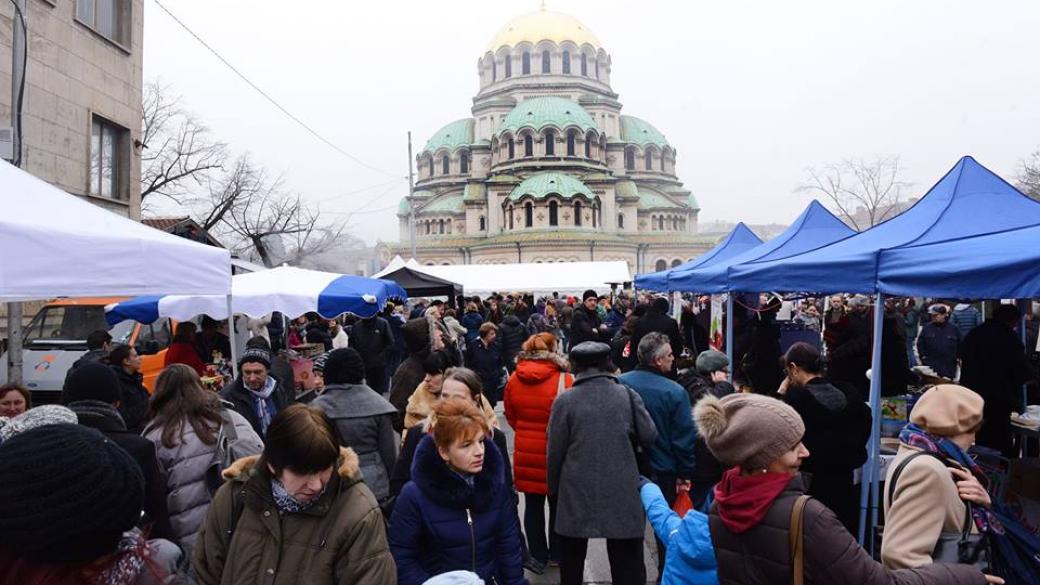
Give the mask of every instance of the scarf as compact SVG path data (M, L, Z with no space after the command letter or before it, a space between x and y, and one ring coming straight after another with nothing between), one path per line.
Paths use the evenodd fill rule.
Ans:
M757 526L762 520L779 494L783 492L794 476L783 473L768 473L743 476L739 467L734 467L725 472L721 480L716 486L714 492L715 501L718 505L719 516L726 528L732 533L741 534Z
M259 390L254 390L246 388L248 394L252 399L259 419L262 435L265 435L273 415L274 404L269 400L276 388L276 383L273 377L268 377L263 388Z
M282 483L273 477L271 481L272 495L277 508L281 511L291 513L297 513L308 509L314 505L321 497L324 494L325 488L308 502L301 502L293 497L286 489Z
M947 438L930 434L914 423L908 423L900 433L899 438L900 442L906 445L920 450L924 452L938 455L944 459L957 463L972 473L988 491L990 482L979 465L959 446ZM980 533L1004 533L998 521L988 509L978 505L971 505L970 509L973 520Z

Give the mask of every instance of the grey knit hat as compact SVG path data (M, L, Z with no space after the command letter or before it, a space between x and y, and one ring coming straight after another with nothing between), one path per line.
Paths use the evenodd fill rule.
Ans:
M5 425L0 429L0 442L4 442L12 437L38 427L54 424L78 424L77 414L64 406L53 404L48 404L35 407L9 419Z
M801 440L805 432L804 424L798 413L790 406L774 398L756 394L739 393L727 395L721 399L709 395L697 402L693 414L699 434L704 438L709 449L722 463L731 466L738 465L746 469L762 469L796 446Z
M697 357L695 363L697 371L702 374L709 374L716 371L722 370L729 366L729 360L726 354L718 351L709 349L700 353Z

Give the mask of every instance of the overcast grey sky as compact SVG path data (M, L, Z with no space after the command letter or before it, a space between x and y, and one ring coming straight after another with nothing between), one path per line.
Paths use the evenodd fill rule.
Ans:
M794 191L807 167L857 156L900 155L913 196L922 194L964 154L1012 180L1022 159L1040 145L1040 75L1036 74L1040 45L1040 1L975 2L955 0L796 1L548 0L549 8L577 16L596 34L613 59L612 85L628 114L646 118L678 149L677 173L702 204L701 221L719 219L789 223L810 198ZM411 129L417 151L442 124L467 116L477 85L476 62L495 33L513 16L539 8L538 0L347 1L161 0L174 13L258 85L331 141L370 165L401 177L407 175L406 132ZM238 153L247 152L275 173L284 173L287 185L328 212L352 212L351 231L367 241L398 239L396 205L408 183L357 165L307 134L230 72L151 1L145 0L145 78L159 78L184 97L187 106Z

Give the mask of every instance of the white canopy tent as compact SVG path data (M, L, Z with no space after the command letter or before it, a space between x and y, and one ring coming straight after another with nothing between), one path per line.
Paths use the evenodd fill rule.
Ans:
M612 284L620 286L633 280L626 261L605 261L600 262L582 262L466 265L412 267L431 275L461 284L466 294L485 295L494 292L528 292L534 294L548 294L555 291L564 294L578 294L587 289L593 289L602 294L607 292Z
M157 230L113 213L67 193L8 163L0 161L0 193L4 206L0 219L0 301L20 301L63 296L126 296L168 294L201 294L228 295L231 290L230 253L226 250L198 243Z

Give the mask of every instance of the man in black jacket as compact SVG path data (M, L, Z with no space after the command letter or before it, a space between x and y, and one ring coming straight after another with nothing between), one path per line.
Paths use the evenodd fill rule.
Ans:
M598 296L594 290L590 289L584 292L582 296L582 306L575 309L573 319L570 326L570 346L574 347L583 342L588 341L609 342L611 338L607 335L606 326L601 324L601 320L597 312Z
M668 315L669 303L667 298L659 297L653 300L647 310L646 314L636 322L631 339L631 348L638 348L640 342L645 335L652 332L660 333L668 337L674 357L680 356L684 347L678 327L678 323ZM633 368L637 362L636 351L632 351L630 357L630 364ZM675 372L673 364L673 373Z
M151 526L149 536L153 538L171 538L172 534L166 500L166 484L159 467L153 443L136 433L127 430L127 426L118 410L121 400L120 386L115 371L100 363L88 363L78 368L67 377L63 394L66 406L76 414L80 425L96 429L131 455L141 469L145 484L145 495L143 509Z
M256 433L263 438L271 421L278 412L294 402L295 398L293 389L285 385L270 373L271 361L270 353L261 348L254 347L245 349L238 365L239 377L226 387L220 391L220 397L231 404L233 409L245 418L251 425Z
M365 365L365 380L368 386L381 395L385 395L388 390L388 375L386 371L387 362L395 346L394 336L389 323L383 317L375 316L370 318L362 319L353 326L349 335L349 346L359 353Z

